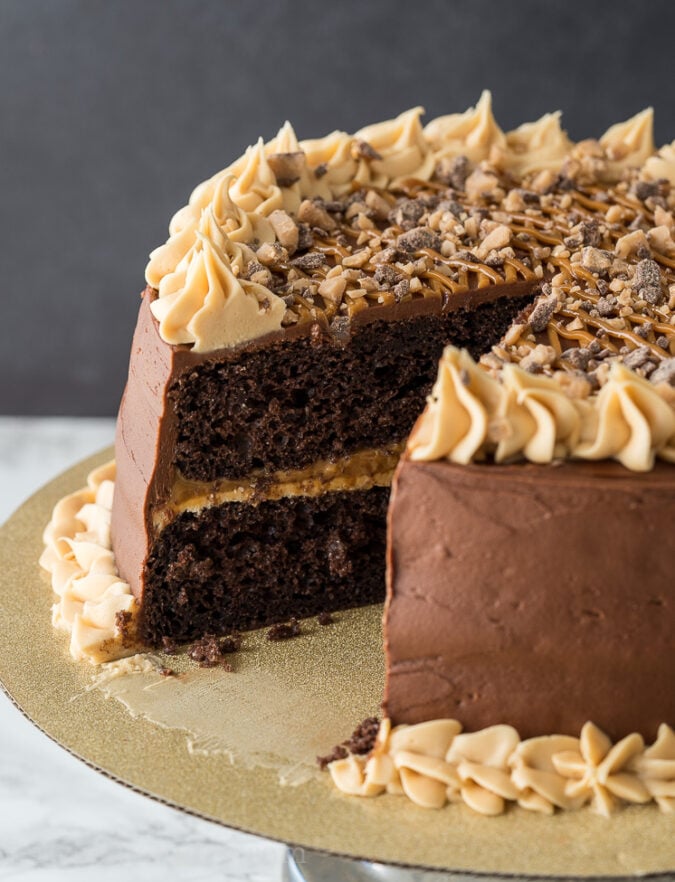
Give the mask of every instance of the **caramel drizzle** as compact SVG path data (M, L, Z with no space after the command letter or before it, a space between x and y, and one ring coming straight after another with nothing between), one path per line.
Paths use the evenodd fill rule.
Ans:
M427 298L441 299L488 287L553 278L570 300L583 300L593 305L599 300L598 279L589 269L571 260L564 241L578 220L594 220L602 225L604 242L599 245L613 251L617 240L631 231L629 225L641 214L647 224L654 219L646 206L614 188L590 186L583 189L554 193L534 207L508 213L498 204L490 204L486 213L499 222L508 214L513 256L505 256L498 268L471 259L471 246L465 246L468 256L445 255L427 246L409 255L410 263L426 258L428 266L413 273L420 283L417 289L397 298L393 292L356 287L350 282L340 302L335 303L316 294L309 298L293 287L291 309L299 321L315 319L322 313L329 322L339 314L350 318L370 307ZM631 348L646 346L659 358L669 357L671 353L656 342L656 336L675 337L675 326L636 312L610 319L590 315L585 311L564 304L551 318L545 336L557 355L554 368L570 371L575 369L561 355L571 345L586 346L598 338L605 349L615 353L623 346ZM322 267L305 272L287 262L272 269L287 275L292 269L304 286L318 286L334 268L374 238L381 249L393 246L403 230L395 225L385 229L359 230L345 222L340 224L337 232L316 241L308 253L321 253L327 262ZM444 185L433 182L408 181L395 192L371 187L393 206L401 195L412 198L445 190ZM519 335L511 336L507 348L504 343L495 350L510 361L518 361L539 342L524 324ZM668 271L675 269L675 259L654 252L653 259ZM485 199L478 205L457 194L456 198L469 214L475 208L486 210ZM366 278L373 278L378 266L369 259L360 269ZM622 209L620 222L609 222L606 216L609 209L616 206ZM652 327L643 338L635 329L649 322ZM345 236L354 242L353 248L339 242ZM573 321L582 327L568 328ZM607 200L596 198L601 194L607 195Z

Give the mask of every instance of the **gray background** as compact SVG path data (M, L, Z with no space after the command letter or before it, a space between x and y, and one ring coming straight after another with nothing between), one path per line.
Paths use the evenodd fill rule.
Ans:
M0 0L0 414L114 415L125 380L129 347L147 253L165 239L169 216L185 202L193 185L227 164L260 134L270 138L288 117L301 137L315 137L335 128L354 129L422 103L430 115L459 111L476 102L482 87L492 88L497 119L505 129L560 107L571 138L594 135L652 103L657 112L656 143L675 139L674 62L675 1L669 0L337 0L247 0Z

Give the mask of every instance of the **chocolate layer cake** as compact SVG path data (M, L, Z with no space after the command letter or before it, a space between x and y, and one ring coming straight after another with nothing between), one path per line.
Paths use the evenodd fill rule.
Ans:
M377 601L384 596L385 518L392 476L409 432L428 395L395 478L389 517L385 714L370 754L330 763L338 786L350 793L404 792L422 806L461 798L478 811L496 815L509 800L538 811L578 807L590 798L604 812L618 800L675 807L675 599L670 571L675 445L675 144L654 151L651 109L609 129L598 141L570 142L553 113L506 134L497 127L486 92L474 109L420 124L420 107L358 132L299 143L289 125L197 188L171 222L169 241L151 254L118 427L114 492L109 470L92 476L89 488L59 503L46 533L44 564L53 573L56 624L71 631L71 653L96 661L129 649L132 638L156 646Z
M436 375L438 357L449 342L468 351L496 378L518 363L531 378L548 377L565 396L589 404L601 395L614 362L661 386L675 377L672 338L673 279L672 148L653 151L651 110L612 128L599 140L571 144L554 113L505 134L496 126L487 92L475 108L421 125L419 107L351 136L337 131L319 140L299 142L289 125L198 187L170 223L170 239L151 255L118 428L112 524L115 576L136 599L134 621L143 640L157 646L163 638L186 639L367 602L383 597L384 510L394 466ZM566 454L564 432L551 440L544 429L537 443L544 463ZM502 438L497 457L509 462L523 452ZM612 445L598 440L594 458L614 456Z

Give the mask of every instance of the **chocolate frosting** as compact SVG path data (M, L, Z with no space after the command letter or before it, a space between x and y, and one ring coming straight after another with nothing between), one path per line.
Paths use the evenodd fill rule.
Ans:
M403 459L395 476L389 515L388 597L384 622L387 675L384 711L396 723L413 723L441 717L457 718L469 731L500 723L511 724L524 738L556 732L575 736L590 717L615 740L633 731L653 739L661 722L675 723L675 584L672 578L672 546L670 542L675 473L671 465L657 463L653 471L637 476L614 462L459 466L444 461L421 463Z

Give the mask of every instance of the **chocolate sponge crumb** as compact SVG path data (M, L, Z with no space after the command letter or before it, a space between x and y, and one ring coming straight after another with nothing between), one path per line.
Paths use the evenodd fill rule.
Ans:
M346 758L350 754L361 755L368 754L374 746L379 729L380 723L376 717L369 717L364 720L354 731L349 739L334 747L329 755L317 757L317 762L321 770L325 770L328 765L333 761Z
M288 623L279 623L271 627L267 633L266 639L270 641L278 641L292 638L301 634L301 630L300 625L297 619L293 617Z
M115 627L119 634L123 643L126 644L130 643L132 638L132 614L128 611L120 610L115 613Z
M242 640L241 636L237 633L223 637L219 637L209 633L189 647L187 655L200 666L209 668L219 665L230 671L232 670L231 666L225 661L224 656L240 649Z
M322 626L327 626L334 623L335 620L331 613L325 611L318 614L317 620L318 624Z
M178 649L178 645L176 641L169 637L163 636L161 639L161 647L162 651L169 655L177 653Z
M331 753L325 756L317 756L317 762L321 770L325 770L330 763L337 760L346 758L348 754L347 750L343 745L338 745L333 748Z
M369 753L373 747L379 730L380 722L376 717L368 717L354 731L351 737L348 741L344 742L348 749L351 753L360 755Z

